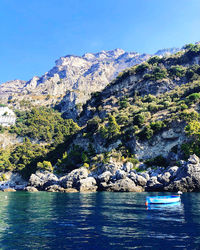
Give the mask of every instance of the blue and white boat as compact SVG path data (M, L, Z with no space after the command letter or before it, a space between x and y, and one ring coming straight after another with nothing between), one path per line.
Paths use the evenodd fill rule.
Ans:
M146 197L146 203L145 203L146 205L151 204L167 204L180 202L180 195L171 195L167 196L152 196Z

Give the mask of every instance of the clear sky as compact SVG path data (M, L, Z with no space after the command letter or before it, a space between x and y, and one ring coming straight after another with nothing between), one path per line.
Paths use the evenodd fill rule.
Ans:
M0 31L1 36L0 41L0 83L14 79L28 80L35 75L41 75L54 66L54 61L61 56L69 54L81 55L87 52L95 52L103 50L110 50L116 48L121 48L127 51L136 51L142 53L153 53L162 48L177 47L181 47L185 44L189 43L193 43L200 40L200 0L0 0Z

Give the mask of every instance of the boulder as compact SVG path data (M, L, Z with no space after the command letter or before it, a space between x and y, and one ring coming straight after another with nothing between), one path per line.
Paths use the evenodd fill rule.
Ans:
M6 192L16 192L16 190L12 188L7 188L2 191Z
M63 192L68 193L73 193L78 192L78 190L73 188L68 188L63 190L65 191Z
M146 189L144 190L149 191L162 191L163 189L163 184L162 184L159 182L158 181L156 176L154 176L150 178L148 182L147 180Z
M148 181L150 178L149 174L147 172L143 172L138 175L140 175L146 179Z
M52 192L63 192L66 190L64 188L60 186L55 184L56 185L52 185L45 188L45 191Z
M126 172L130 172L133 168L133 163L129 162L128 162L124 164L122 168L122 170L124 170Z
M110 179L111 175L112 175L110 171L105 171L107 172L103 172L102 174L97 177L98 181L101 182L106 182L107 183Z
M157 169L152 169L149 173L151 178L152 177L156 177L160 174L162 174L163 170L162 168L155 168Z
M52 173L48 171L36 171L36 173L31 175L29 181L28 185L31 186L32 186L40 190L42 190L46 188L48 186L50 186L58 183L58 179L57 176Z
M185 178L183 178L179 180L173 182L168 185L169 186L164 187L164 191L172 192L176 192L180 191L185 192L191 192L196 190L195 185L191 178L187 177Z
M122 168L123 165L121 163L115 162L113 162L109 164L104 164L101 168L102 173L106 171L110 171L112 175L115 175L116 171Z
M165 170L171 174L171 178L176 176L178 170L178 166L173 166L166 169L168 170Z
M61 179L60 177L60 185L65 188L73 188L75 187L76 189L77 184L80 180L85 179L88 177L88 173L89 174L87 169L83 167L82 167L78 169L76 169L72 171L67 175L62 177Z
M157 179L158 179L158 182L162 183L164 185L168 185L170 181L171 176L170 172L165 172L161 175L159 175Z
M127 177L127 173L123 170L120 170L120 169L116 171L115 178L117 180L123 179Z
M24 188L24 191L33 192L38 192L37 188L30 186L28 186Z
M4 177L4 181L1 181L0 184L0 188L1 190L9 188L12 188L16 190L23 190L27 185L27 181L24 180L21 175L17 173L13 173L9 171L10 172L5 172L3 173Z
M188 160L189 161L185 163L181 166L180 166L176 172L175 178L174 179L170 184L166 186L164 190L167 191L175 191L190 192L195 191L199 192L200 190L200 168L199 159L196 155L192 155Z
M194 154L190 156L188 160L188 163L195 164L193 165L198 165L200 162L199 157Z
M137 175L136 179L137 183L137 185L144 187L146 186L147 180L148 179L146 179L142 176L141 175Z
M98 188L96 184L97 184L95 179L92 177L88 177L85 179L78 180L80 181L77 183L77 187L80 192L95 192L97 189Z
M135 184L132 180L127 177L125 179L121 179L112 184L111 186L107 188L107 191L120 192L141 192L144 190L140 187L135 185Z
M137 181L137 174L133 171L131 171L128 176L128 178L129 178L136 183Z
M101 182L100 184L99 182L98 189L100 191L106 191L112 186L111 182L109 185L107 182Z

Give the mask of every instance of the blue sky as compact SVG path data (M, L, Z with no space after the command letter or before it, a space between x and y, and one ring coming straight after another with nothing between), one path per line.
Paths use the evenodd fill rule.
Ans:
M153 53L162 48L176 47L180 47L188 43L193 43L200 40L200 0L0 0L0 29L1 33L0 44L0 83L14 79L28 80L35 75L41 75L54 66L54 61L61 56L69 54L81 55L87 52L95 52L103 50L110 50L116 48L121 48L128 51L136 51L142 53Z

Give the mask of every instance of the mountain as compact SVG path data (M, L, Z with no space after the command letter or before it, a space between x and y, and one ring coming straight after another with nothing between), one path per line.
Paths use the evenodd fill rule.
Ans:
M125 52L122 48L109 51L103 51L96 53L87 53L82 56L67 55L56 60L55 66L41 77L35 76L28 82L17 80L4 83L0 86L0 102L5 103L8 101L15 107L19 107L19 102L23 103L24 99L34 105L52 105L59 104L59 108L61 112L65 112L65 117L71 117L75 118L82 110L82 106L90 97L93 92L100 91L108 85L119 73L125 69L133 66L147 60L152 55L146 54L141 54L134 52ZM160 50L155 54L160 56L176 52L179 49L167 49L163 50Z
M117 163L133 162L132 168L139 170L146 170L150 165L155 170L159 166L166 167L171 164L182 165L189 155L194 154L200 156L200 61L200 45L185 45L183 50L169 56L162 57L154 56L142 63L128 68L122 72L102 90L93 94L82 107L82 109L75 122L71 119L64 119L57 110L45 107L31 107L24 110L16 110L17 119L16 125L9 128L0 128L0 132L5 135L17 135L22 137L23 142L0 150L0 166L2 170L23 171L24 174L29 174L39 168L54 170L60 172L65 172L83 166L91 171L98 171L105 167L108 171L113 162ZM27 108L28 103L24 103ZM63 67L64 62L60 63Z

